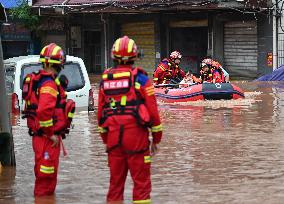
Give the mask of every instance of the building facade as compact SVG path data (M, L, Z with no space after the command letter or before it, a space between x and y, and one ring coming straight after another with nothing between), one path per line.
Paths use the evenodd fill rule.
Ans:
M241 2L237 1L177 1L171 1L167 4L160 1L125 1L71 0L67 1L53 0L45 1L39 0L33 2L33 6L44 20L52 24L45 23L41 25L47 29L41 42L56 42L66 49L68 54L75 55L83 58L88 68L88 72L101 73L107 67L112 66L110 55L111 46L116 38L127 35L135 40L139 48L143 50L144 58L136 62L150 73L152 73L160 60L168 56L171 51L178 50L183 54L182 67L186 70L190 70L198 74L200 61L206 56L210 56L222 63L232 76L251 78L273 71L269 57L273 50L273 25L271 7L266 1L245 0ZM51 25L61 24L62 29L59 33ZM53 23L56 19L59 23Z
M13 20L9 19L9 23L6 23L1 26L1 36L3 51L3 55L4 59L10 58L11 57L22 56L30 54L32 54L34 49L32 41L31 32L31 31L26 28L25 27L22 23L17 20ZM6 14L11 9L17 7L25 0L21 1L15 0L2 0L1 2L6 10Z

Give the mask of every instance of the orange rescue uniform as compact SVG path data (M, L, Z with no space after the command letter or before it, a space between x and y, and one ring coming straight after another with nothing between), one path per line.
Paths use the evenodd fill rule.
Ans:
M133 195L133 203L150 203L151 182L150 177L150 170L151 158L149 148L149 129L151 129L153 138L153 143L157 144L161 141L162 133L162 128L158 111L156 99L154 93L154 89L146 73L141 69L133 68L132 65L119 65L115 68L110 68L103 73L103 79L100 86L98 104L98 112L99 130L103 141L107 147L109 167L110 167L110 185L107 197L108 201L123 201L124 186L128 171L128 169L134 182Z

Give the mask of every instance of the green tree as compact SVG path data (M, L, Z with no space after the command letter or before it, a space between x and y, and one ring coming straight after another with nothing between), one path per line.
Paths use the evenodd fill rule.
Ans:
M11 14L12 19L19 20L23 23L25 27L32 31L34 31L38 28L39 22L39 16L34 14L32 11L31 5L30 7L27 2L22 0L17 1L19 2L19 6L11 9L9 12L10 16Z

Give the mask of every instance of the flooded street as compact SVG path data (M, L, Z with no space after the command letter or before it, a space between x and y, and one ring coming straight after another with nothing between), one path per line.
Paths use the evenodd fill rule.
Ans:
M245 91L246 98L241 100L221 101L201 101L178 104L165 104L159 100L159 108L163 123L164 133L158 155L153 159L152 168L152 200L154 204L197 203L264 203L277 204L283 203L284 197L284 83L250 82L239 82L234 83ZM13 129L16 159L17 164L16 168L5 168L0 177L0 204L28 203L105 203L105 197L108 189L109 175L107 164L107 156L97 130L96 111L91 113L83 112L78 113L74 120L74 129L65 141L65 146L69 154L65 158L61 156L61 160L57 187L55 196L34 201L33 192L34 183L33 164L33 154L31 140L27 133L26 122L18 117L13 118ZM132 197L132 181L128 178L125 191L125 203L131 203ZM93 77L92 82L95 93L95 104L97 104L97 78Z

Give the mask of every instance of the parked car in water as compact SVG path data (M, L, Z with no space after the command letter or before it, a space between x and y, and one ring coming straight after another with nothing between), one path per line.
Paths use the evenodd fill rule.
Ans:
M24 105L24 101L22 98L22 91L23 81L27 74L38 71L43 68L38 55L31 55L27 56L23 56L11 58L4 60L4 67L6 75L6 86L10 101L11 101L11 109L14 114L23 110ZM68 80L68 85L66 90L68 99L72 99L76 102L76 106L77 110L94 110L94 104L93 91L91 87L87 71L84 63L82 59L77 57L66 55L66 63L63 70L58 74L60 75L64 74Z

